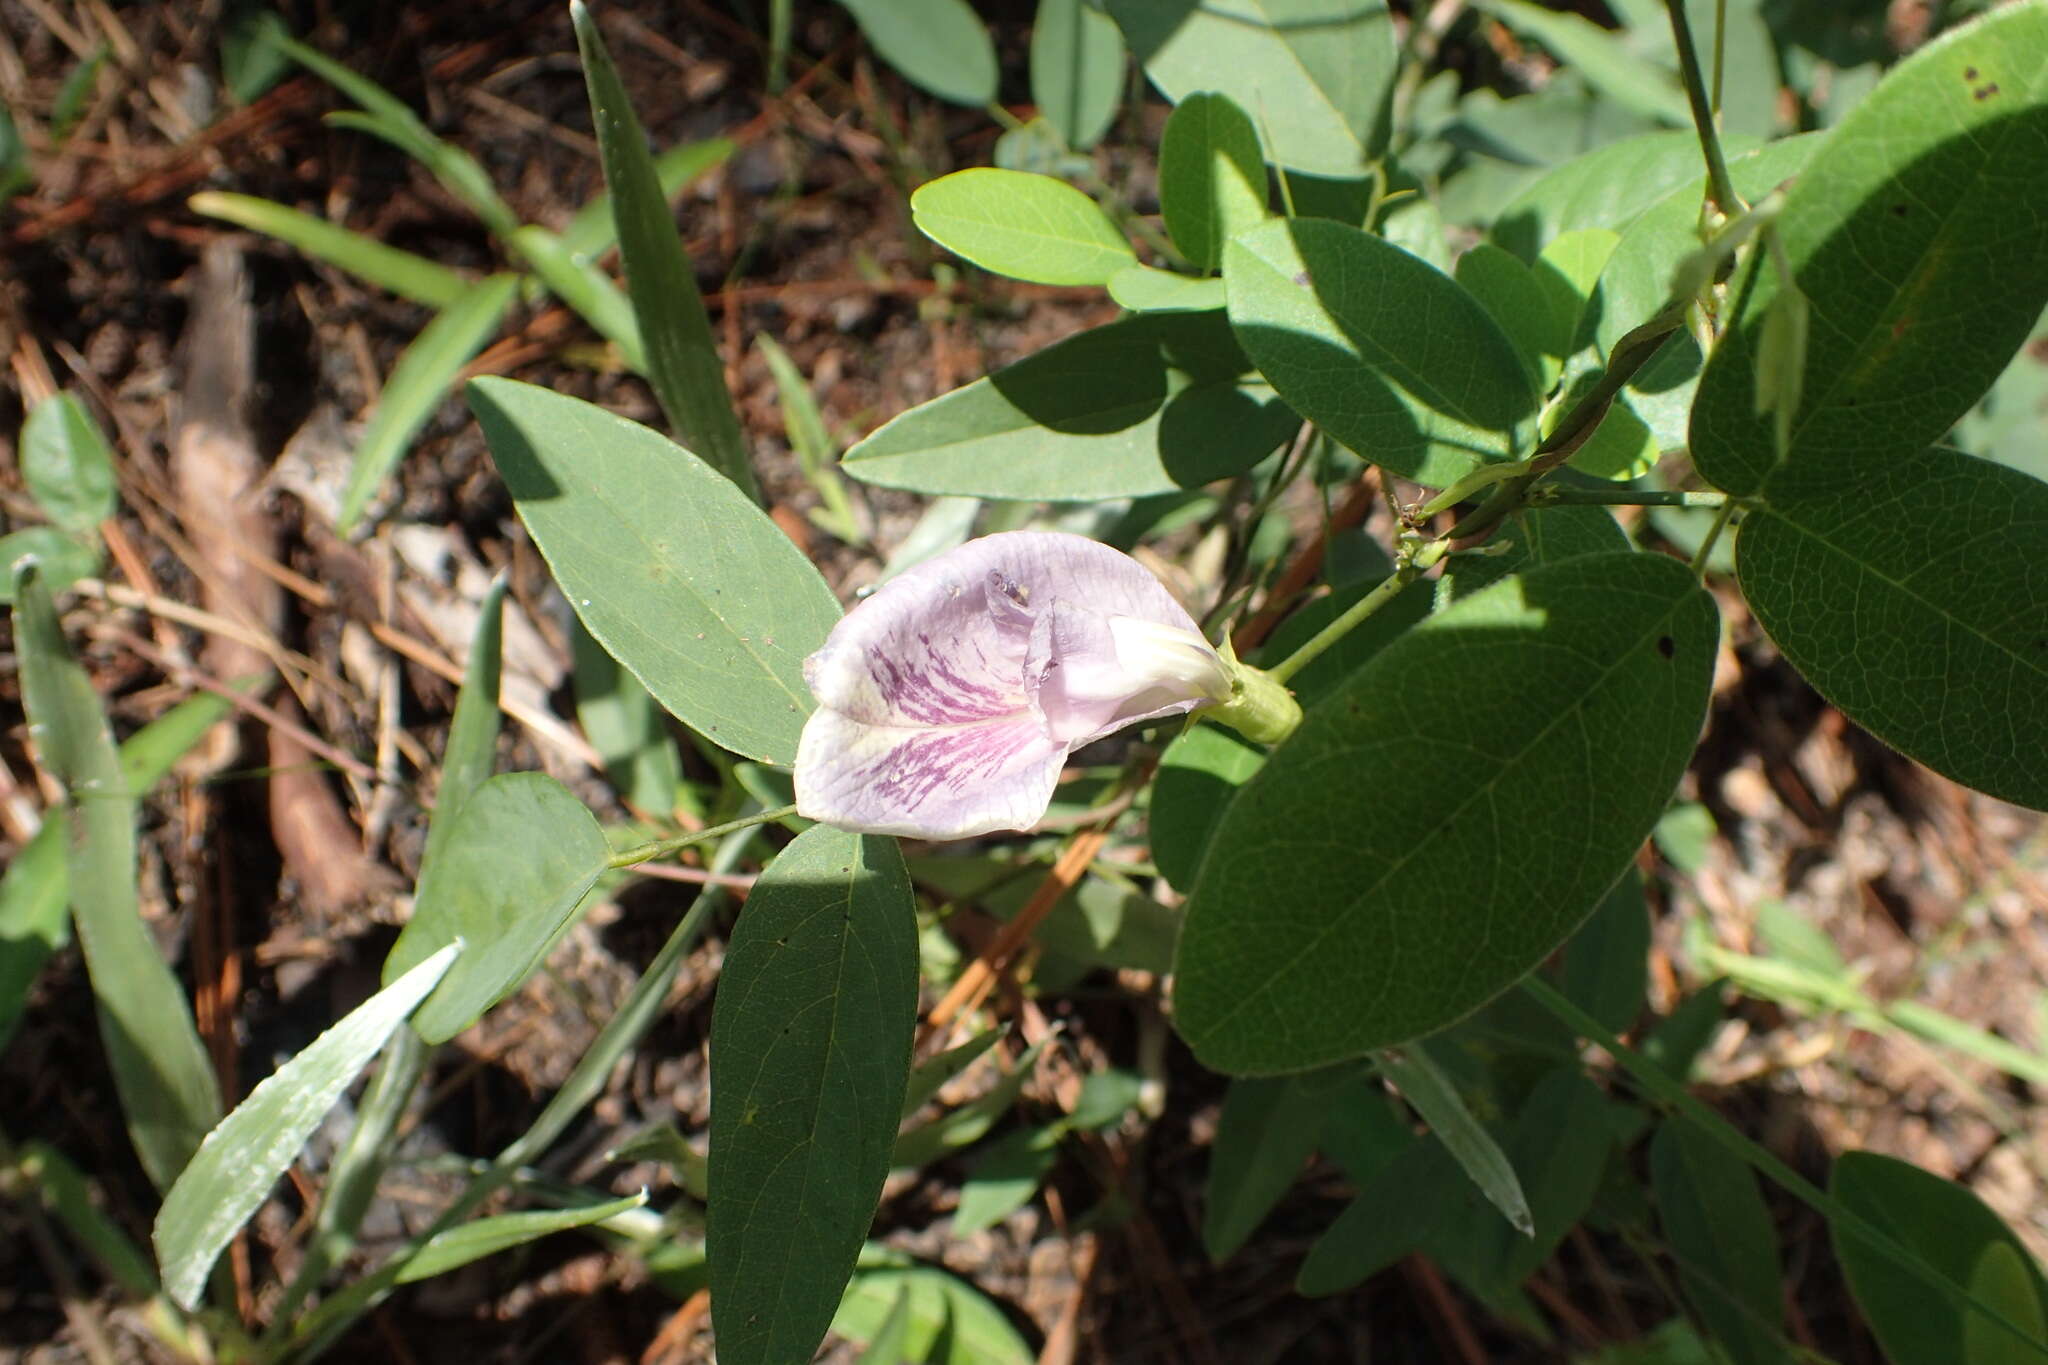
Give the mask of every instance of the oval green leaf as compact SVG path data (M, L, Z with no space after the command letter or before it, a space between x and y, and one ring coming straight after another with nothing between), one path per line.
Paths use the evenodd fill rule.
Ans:
M469 945L463 957L419 1011L413 1025L428 1042L446 1042L524 981L571 921L579 904L605 868L610 848L590 811L558 782L538 773L511 773L489 779L472 792L456 814L452 829L421 876L412 918L387 957L382 974L388 984L447 945L459 941Z
M996 54L987 29L966 0L839 0L856 20L875 52L912 83L944 100L974 108L983 108L996 98L998 73Z
M1975 1291L1987 1252L2001 1244L2017 1254L2036 1299L2033 1314L2007 1314L2012 1321L2038 1320L2048 1285L2018 1236L1970 1190L1905 1162L1871 1152L1849 1152L1835 1161L1829 1192L1852 1213L1884 1233L1935 1272L1960 1287ZM1888 1358L1898 1365L1951 1365L1966 1360L1965 1340L2002 1347L2002 1354L1985 1359L2048 1361L2048 1347L2033 1351L1996 1323L1944 1296L1931 1295L1921 1280L1837 1225L1831 1225L1832 1240L1853 1296Z
M1107 286L1111 298L1124 308L1133 312L1204 311L1222 309L1227 301L1223 282L1216 278L1185 275L1140 264L1134 264L1124 268L1111 277Z
M1633 553L1580 556L1511 578L1439 612L1390 643L1310 713L1226 810L1191 896L1177 962L1176 1025L1205 1064L1235 1075L1301 1070L1426 1035L1470 1012L1534 967L1590 914L1652 829L1693 748L1704 713L1719 625L1712 602L1676 560Z
M1267 173L1256 128L1247 114L1225 95L1199 92L1182 99L1167 121L1159 151L1159 194L1163 219L1176 247L1197 269L1213 270L1221 266L1223 245L1230 238L1267 217Z
M1065 182L1040 174L991 168L976 168L953 173L923 184L910 196L914 222L927 236L962 257L994 273L1026 281L1055 285L1105 285L1113 275L1137 260L1121 230L1090 197Z
M917 930L909 877L894 839L850 834L820 824L799 835L764 871L747 901L727 950L713 1012L707 1246L720 1358L736 1365L776 1365L810 1358L830 1325L871 1223L888 1169L907 1085L918 988Z
M1963 784L2036 810L2048 807L2048 629L2048 485L1999 465L1938 448L1895 459L1839 481L1788 465L1766 487L1767 503L1744 519L1737 540L1737 577L1761 624L1790 661L1837 707L1896 749Z
M1223 254L1229 316L1241 344L1287 403L1362 457L1421 484L1445 487L1487 462L1514 457L1530 444L1538 397L1521 355L1478 301L1442 272L1372 234L1327 219L1276 220L1233 239Z
M1292 436L1299 419L1264 389L1240 382L1241 354L1216 363L1184 353L1190 341L1209 348L1208 327L1229 339L1221 317L1212 313L1163 315L1125 320L1073 336L1004 369L901 414L849 450L841 461L845 473L870 484L925 493L1011 499L1078 501L1176 491L1249 469Z
M1060 135L1068 149L1085 150L1101 138L1116 111L1123 91L1126 55L1121 35L1112 19L1087 0L1040 0L1031 34L1029 71L1032 96L1042 116Z
M814 704L801 675L801 660L821 644L841 609L813 566L764 513L717 470L652 431L581 401L513 381L488 378L471 382L468 398L523 520L587 629L673 714L714 743L759 761L786 766L793 761L802 724Z
M112 452L94 420L74 393L55 393L34 406L21 427L19 455L22 477L38 507L56 526L80 536L95 535L98 525L115 510L115 479Z
M1979 400L2007 364L2048 301L2048 215L2025 207L2027 191L2048 178L2048 6L2006 6L1925 46L1898 66L1833 132L1788 193L1776 227L1812 313L1802 400L1791 422L1787 459L1868 463L1914 453L1939 438ZM1703 374L1691 424L1691 454L1702 475L1725 490L1747 496L1759 490L1777 457L1772 415L1756 410L1757 352L1780 282L1764 252L1740 282L1733 322Z
M1696 134L1686 130L1644 134L1601 146L1560 164L1522 191L1500 211L1490 230L1491 240L1530 264L1555 237L1573 230L1594 227L1623 232L1634 217L1669 192L1701 182L1700 153Z
M1391 17L1383 0L1211 0L1207 3L1160 4L1155 0L1108 0L1107 6L1151 81L1176 103L1204 90L1221 92L1258 119L1269 137L1269 150L1276 163L1311 175L1359 176L1386 151L1391 125L1391 97L1400 66Z
M188 1310L197 1308L210 1269L222 1249L254 1212L350 1083L448 969L460 949L452 943L427 958L338 1021L261 1083L208 1135L167 1194L154 1223L153 1239L166 1290L173 1300Z

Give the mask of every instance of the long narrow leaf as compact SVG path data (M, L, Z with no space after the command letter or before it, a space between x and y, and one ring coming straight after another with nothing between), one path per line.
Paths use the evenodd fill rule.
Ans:
M397 1273L396 1283L410 1283L432 1278L498 1252L521 1246L551 1233L599 1224L644 1206L648 1197L643 1193L582 1208L520 1212L485 1218L449 1229L429 1240Z
M557 297L586 320L596 331L617 345L628 367L638 372L646 372L644 352L632 304L605 273L568 250L561 239L541 227L523 226L512 233L508 241Z
M422 858L422 868L431 863L447 841L463 805L494 770L500 723L503 602L507 581L502 574L493 580L482 602L447 739L435 805Z
M397 362L357 451L338 517L338 531L347 534L458 374L495 331L518 286L517 276L499 273L481 283L443 311L422 331Z
M136 876L136 798L130 791L91 680L69 655L52 601L31 560L16 567L14 623L24 705L41 763L64 787L71 897L104 1042L130 1136L146 1173L160 1189L170 1186L221 1111L218 1087L185 996L141 919Z
M1533 1237L1535 1223L1515 1172L1501 1148L1477 1121L1442 1071L1419 1049L1381 1051L1375 1056L1382 1070L1483 1193L1520 1233Z
M584 67L605 177L611 196L622 258L646 356L648 378L678 440L758 501L759 495L702 299L642 131L590 12L577 0L570 6Z
M153 1237L166 1288L173 1300L188 1309L196 1307L214 1260L239 1228L250 1217L349 1084L455 961L461 946L450 944L357 1007L264 1081L210 1133L168 1193L155 1221Z
M654 158L656 176L665 198L672 201L687 184L725 162L738 147L730 138L715 138L673 146ZM576 212L560 235L561 244L571 255L588 261L609 250L618 240L611 195L601 193Z
M41 828L0 873L0 1047L10 1039L18 1023L31 983L49 957L69 939L70 878L65 856L71 823L63 809L52 809ZM174 760L192 747L228 710L227 700L207 692L187 699L122 743L119 754L125 792L139 799L160 781Z
M441 308L456 302L472 285L461 274L432 260L388 245L294 208L257 197L208 190L191 196L187 204L194 212L233 223L281 241L308 255L347 271L369 283L430 307Z

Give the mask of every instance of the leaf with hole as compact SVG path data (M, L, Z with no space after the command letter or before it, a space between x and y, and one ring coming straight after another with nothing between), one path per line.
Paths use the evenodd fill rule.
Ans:
M1191 896L1177 959L1176 1025L1204 1063L1233 1075L1298 1071L1423 1036L1468 1014L1542 961L1595 909L1651 830L1694 747L1702 721L1718 636L1718 614L1681 563L1658 556L1630 553L1577 556L1512 577L1433 615L1395 639L1321 702L1239 793L1219 825Z
M1911 455L1939 438L1981 398L2015 353L2048 302L2048 217L2029 195L2048 173L2048 6L2023 4L1999 8L1930 42L1906 59L1833 131L1788 193L1775 227L1812 314L1802 401L1790 424L1789 463L1863 466ZM1756 354L1781 285L1766 252L1732 283L1731 321L1701 379L1690 428L1690 451L1701 474L1726 491L1746 495L1759 491L1775 460L1771 415L1756 408Z

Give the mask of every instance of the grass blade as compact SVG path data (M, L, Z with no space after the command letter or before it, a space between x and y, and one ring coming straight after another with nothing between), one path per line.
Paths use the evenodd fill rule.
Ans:
M52 599L31 562L16 567L14 622L24 704L41 763L63 786L70 833L67 850L72 907L97 1007L98 1019L128 1130L145 1171L160 1189L169 1187L220 1113L220 1094L187 999L141 919L136 877L136 797L130 792L92 682L67 651Z
M345 535L352 531L371 498L396 465L410 441L441 400L463 366L477 353L495 330L518 285L518 276L498 273L465 293L463 297L443 310L399 357L356 454L338 518L337 530Z
M187 204L196 213L234 223L286 243L304 254L347 271L365 281L419 303L439 309L454 303L472 287L471 282L459 273L424 257L393 247L300 210L254 196L208 191L192 195Z
M679 441L759 502L759 495L696 280L640 127L595 22L585 5L572 2L571 7L631 299L645 349L648 378Z

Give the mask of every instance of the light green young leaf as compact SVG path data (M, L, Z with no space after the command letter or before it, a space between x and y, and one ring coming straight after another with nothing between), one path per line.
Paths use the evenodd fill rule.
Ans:
M973 168L946 175L920 186L910 197L914 221L919 230L956 254L998 275L1050 285L1104 285L1120 270L1136 262L1135 254L1119 228L1090 197L1067 183L1049 176L990 168Z
M443 399L458 373L494 334L517 289L518 276L500 273L467 290L462 297L439 313L401 355L386 384L356 452L338 515L337 530L344 535L352 531L369 503L399 461L413 437Z
M1234 1075L1307 1069L1426 1035L1468 1013L1542 961L1596 908L1660 815L1699 734L1718 635L1718 614L1682 564L1659 556L1625 553L1576 556L1517 575L1454 604L1397 637L1316 706L1225 811L1191 895L1177 961L1176 1026L1205 1063Z
M462 807L495 770L497 741L501 725L499 704L502 667L503 604L508 579L502 574L494 577L481 603L444 751L434 807L421 860L422 869L434 862L452 834Z
M571 923L583 899L607 865L609 849L591 812L559 783L539 773L509 773L485 780L463 803L434 861L423 868L411 918L386 958L382 976L387 985L452 942L469 945L463 957L418 1012L412 1026L430 1042L446 1042L524 981Z
M286 35L282 30L265 29L256 35L262 44L270 44L357 102L363 113L337 112L326 117L331 125L356 129L384 139L419 162L452 194L471 209L494 235L503 238L519 225L517 217L497 193L484 169L467 153L434 136L408 106L365 77Z
M856 1361L854 1365L899 1365L912 1358L908 1351L912 1303L909 1287L899 1290L896 1300Z
M1994 1276L2001 1303L2017 1296L2022 1311L2007 1316L2018 1327L2039 1323L2048 1284L2016 1235L1971 1191L1903 1161L1869 1152L1849 1152L1836 1159L1829 1191L1847 1210L1889 1236L1929 1268L1957 1286L1974 1289L1989 1248L2002 1244L2016 1254L2033 1295L2032 1313L2004 1275ZM2048 1342L2033 1349L1995 1322L1945 1296L1931 1295L1916 1277L1838 1226L1831 1226L1832 1239L1851 1292L1887 1357L1898 1365L1955 1365L1957 1361L1975 1362L1964 1346L1999 1347L1996 1356L1986 1349L1981 1361L2041 1362L2048 1359Z
M908 1293L911 1323L903 1359L937 1365L1031 1365L1038 1357L999 1308L966 1281L872 1243L862 1249L857 1268L830 1326L835 1335L857 1343L873 1343L899 1298Z
M1199 5L1159 4L1152 0L1108 0L1107 7L1151 81L1176 103L1202 90L1225 94L1266 131L1269 154L1277 164L1309 174L1338 177L1359 175L1385 152L1391 129L1391 97L1400 66L1391 17L1381 0L1215 0Z
M571 398L512 381L488 378L471 382L468 398L523 520L586 627L669 711L715 744L765 763L790 765L805 718L814 705L800 667L841 615L837 601L809 561L762 511L715 469L648 429Z
M729 945L711 1023L712 1090L707 1245L720 1356L734 1365L775 1365L808 1357L825 1334L875 1213L905 1093L917 1003L916 925L910 884L894 840L818 826L799 834L758 879Z
M1223 256L1230 320L1241 344L1289 405L1364 458L1432 488L1447 486L1489 461L1515 457L1531 446L1537 399L1530 374L1514 346L1476 300L1442 272L1371 234L1328 220L1298 219L1272 222L1232 239Z
M1141 264L1133 264L1123 268L1109 279L1107 288L1112 300L1131 312L1202 311L1221 309L1226 305L1226 292L1222 279L1189 276Z
M213 1069L194 1025L189 1003L141 918L137 888L136 797L130 789L92 682L68 652L51 598L31 563L14 567L14 628L23 702L40 763L65 788L64 812L69 828L67 855L74 919L95 997L100 1030L131 1139L145 1171L160 1190L170 1185L221 1112Z
M2041 624L2048 601L2048 485L1997 464L1938 449L1823 470L1789 463L1765 487L1767 503L1744 518L1737 541L1737 577L1761 624L1790 661L1845 713L1895 748L1957 781L2034 809L2048 809L2048 775L2039 759L2048 747L2048 637Z
M99 428L75 394L59 392L41 401L30 411L20 431L19 453L22 477L38 507L56 525L78 536L94 536L101 521L114 514L116 495L112 452Z
M1115 114L1123 90L1126 54L1120 33L1112 19L1086 0L1040 0L1031 32L1029 72L1032 96L1041 113L1070 149L1084 150L1096 144Z
M24 558L33 557L39 565L39 577L49 591L58 593L80 578L94 576L102 563L96 533L92 543L52 526L38 524L0 537L0 605L13 603L13 566Z
M562 239L544 229L530 225L518 228L507 241L555 296L581 316L598 333L614 343L626 365L637 372L646 372L646 360L632 304L604 272L571 251Z
M2019 189L2048 178L2048 6L2022 4L1996 9L1922 47L1890 72L1878 88L1835 129L1788 192L1775 226L1812 313L1801 405L1790 427L1788 463L1826 464L1837 472L1912 455L1940 437L1973 406L2005 367L2048 301L2048 214L2014 207ZM1757 351L1781 284L1767 252L1733 283L1732 321L1702 376L1691 422L1691 451L1700 473L1724 490L1748 496L1761 488L1775 461L1772 414L1759 415L1755 394Z
M582 0L571 0L571 9L625 273L645 357L647 375L670 425L681 442L758 503L759 494L708 318L664 188L639 123L597 25Z
M1257 131L1250 117L1224 94L1198 93L1183 97L1167 121L1159 151L1159 191L1163 218L1176 247L1198 268L1209 272L1221 266L1224 242L1268 217L1267 172Z
M979 109L996 99L998 71L994 47L987 30L966 0L839 0L854 17L878 55L912 83L944 100Z
M450 943L364 1002L262 1082L209 1134L167 1193L154 1224L153 1239L166 1290L174 1301L189 1310L197 1308L209 1272L220 1251L254 1212L345 1089L455 961L461 946Z
M253 196L205 190L190 197L187 204L195 213L229 222L282 241L309 256L346 270L368 283L438 310L454 303L475 286L463 275L430 259L385 244L370 237L290 207Z
M394 1282L402 1284L428 1280L499 1252L516 1248L557 1232L600 1225L646 1205L647 1195L643 1193L580 1207L556 1210L533 1210L487 1217L452 1227L434 1236L405 1262Z

